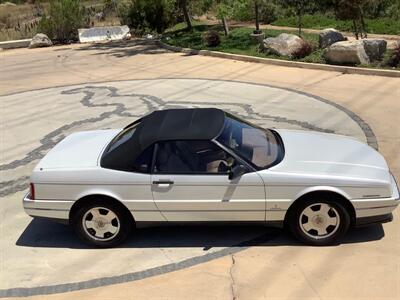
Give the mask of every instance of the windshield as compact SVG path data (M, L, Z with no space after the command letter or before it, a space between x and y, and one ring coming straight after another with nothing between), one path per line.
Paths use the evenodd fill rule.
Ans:
M227 114L225 121L224 127L220 135L218 136L217 141L229 148L237 154L253 164L258 168L263 169L275 164L279 161L282 155L282 148L278 139L272 131L259 128L235 117L231 115Z

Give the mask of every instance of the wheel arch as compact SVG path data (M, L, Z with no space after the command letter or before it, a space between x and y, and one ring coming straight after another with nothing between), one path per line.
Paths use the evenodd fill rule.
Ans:
M356 214L355 209L353 205L350 200L350 197L344 192L340 190L333 188L329 187L317 188L312 188L305 190L297 195L295 199L289 207L285 215L284 224L287 225L288 220L292 214L292 213L298 204L307 199L324 197L328 196L341 204L346 208L350 215L351 225L354 225L356 220Z
M104 194L100 194L99 193L95 194L89 194L81 197L76 201L74 203L70 210L69 215L70 222L72 218L78 209L84 205L92 201L101 200L99 199L103 200L106 199L106 200L111 202L119 207L123 210L124 210L126 214L130 219L132 225L135 225L135 220L132 214L126 205L116 198L112 196Z

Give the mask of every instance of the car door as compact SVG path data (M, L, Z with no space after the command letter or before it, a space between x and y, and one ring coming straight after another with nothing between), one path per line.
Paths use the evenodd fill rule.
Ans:
M233 167L242 163L239 159L234 157L211 141L169 141L158 143L156 147L153 170L151 179L153 198L157 207L168 221L265 221L265 191L263 181L257 173L250 169L243 175L233 180L229 180L228 171Z

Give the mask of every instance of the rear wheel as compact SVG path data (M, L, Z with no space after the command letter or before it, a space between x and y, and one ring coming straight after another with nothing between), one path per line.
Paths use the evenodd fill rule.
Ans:
M289 217L289 223L292 233L300 240L307 244L322 246L335 244L342 238L349 228L350 222L350 216L346 208L337 201L329 196L324 199L312 198L302 202L295 206L294 209Z
M72 217L72 224L78 237L87 244L98 247L112 247L117 245L124 241L129 235L131 233L132 225L131 219L125 210L118 205L104 199L91 201L79 208Z

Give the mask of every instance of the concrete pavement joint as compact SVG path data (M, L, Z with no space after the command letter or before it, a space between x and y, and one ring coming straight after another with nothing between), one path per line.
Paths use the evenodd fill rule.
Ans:
M233 274L233 269L235 265L236 261L235 260L234 255L232 252L231 257L232 262L229 271L231 282L231 286L232 300L237 300L236 291L236 285L235 280Z

